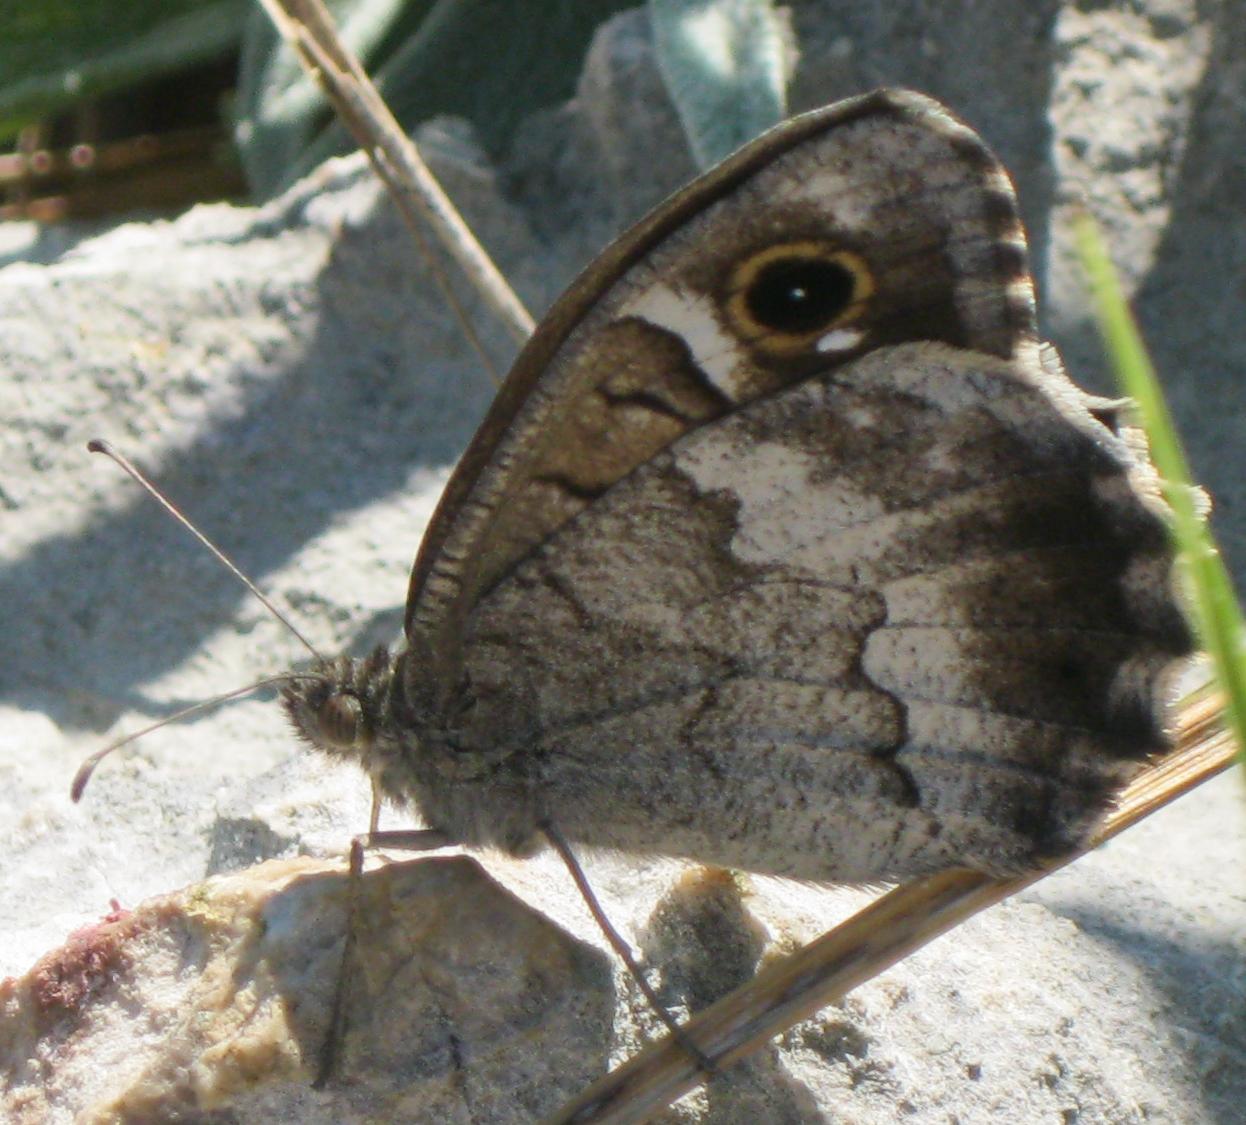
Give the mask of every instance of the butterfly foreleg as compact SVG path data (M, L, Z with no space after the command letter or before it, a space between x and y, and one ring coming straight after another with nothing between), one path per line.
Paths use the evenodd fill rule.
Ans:
M322 1045L313 1087L319 1089L326 1085L335 1071L346 1030L347 1008L357 935L365 852L368 848L423 852L452 845L458 842L439 829L426 829L375 831L378 808L374 805L371 821L374 830L352 838L350 849L347 918L341 959L335 983L329 1027Z

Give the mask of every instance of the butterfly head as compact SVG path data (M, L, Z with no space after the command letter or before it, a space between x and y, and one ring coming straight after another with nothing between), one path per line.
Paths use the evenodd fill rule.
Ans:
M331 757L354 761L369 769L389 702L397 662L386 648L380 646L362 661L344 656L324 662L308 674L293 679L282 691L285 708L298 736Z

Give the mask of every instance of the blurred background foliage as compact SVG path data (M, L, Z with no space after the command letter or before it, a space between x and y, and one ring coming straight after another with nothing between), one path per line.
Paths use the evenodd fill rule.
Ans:
M3 0L0 11L0 214L48 219L106 213L118 204L123 190L130 209L168 209L201 198L269 196L326 157L351 147L261 9L250 0ZM532 110L570 97L595 26L633 0L567 0L534 4L502 0L328 0L345 40L358 52L407 129L438 113L468 117L491 152L503 148L516 122Z
M131 211L177 209L197 200L272 196L327 157L353 147L255 0L0 0L0 218L26 217L47 220ZM406 130L439 113L469 118L485 148L496 156L504 153L519 120L540 108L571 97L596 26L638 0L327 0L344 40L361 58ZM774 121L781 111L784 59L771 0L648 0L667 85L694 142L694 149L708 162ZM741 121L729 121L732 104L740 104Z

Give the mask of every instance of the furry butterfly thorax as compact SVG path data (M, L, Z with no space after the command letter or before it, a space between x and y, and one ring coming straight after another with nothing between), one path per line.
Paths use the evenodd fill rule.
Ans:
M1081 846L1119 788L1167 744L1162 713L1169 678L1193 642L1171 587L1172 555L1153 469L1138 435L1070 381L1039 338L1023 231L1008 174L977 134L922 95L886 89L789 120L681 191L605 250L554 306L523 351L447 487L413 566L402 653L331 661L284 691L297 732L324 753L360 763L382 794L460 843L529 852L549 822L569 841L821 881L882 881L958 865L1008 875Z

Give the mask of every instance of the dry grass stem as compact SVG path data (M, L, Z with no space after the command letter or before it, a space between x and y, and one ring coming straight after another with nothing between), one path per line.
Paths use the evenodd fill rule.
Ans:
M259 0L273 22L319 84L389 190L420 251L469 339L496 381L500 381L497 369L466 314L424 232L427 224L513 338L521 344L533 333L534 321L429 170L413 141L405 134L353 53L343 44L321 0Z

